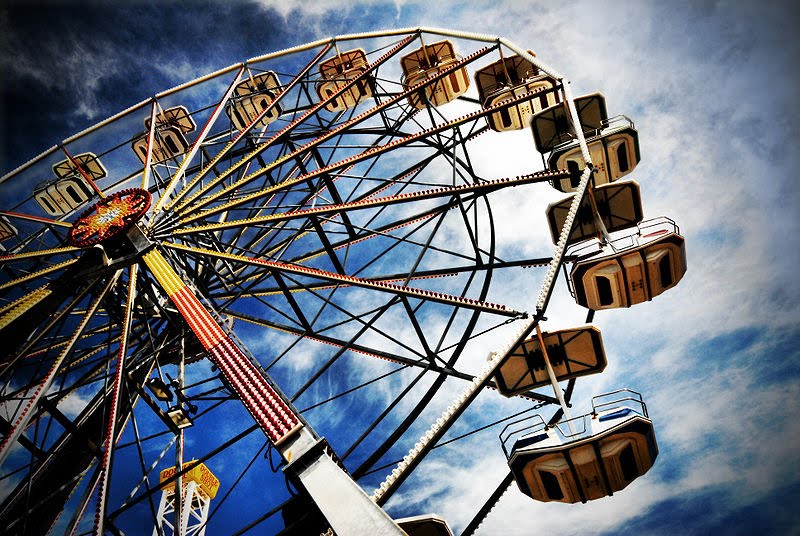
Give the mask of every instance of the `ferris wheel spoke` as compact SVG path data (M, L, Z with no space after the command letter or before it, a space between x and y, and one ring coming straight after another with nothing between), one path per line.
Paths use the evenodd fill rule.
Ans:
M7 361L0 365L0 376L4 375L24 356L58 323L62 321L66 315L73 311L88 293L98 285L100 280L95 280L77 291L65 307L53 311L43 325L38 329L34 328L33 334L16 354ZM0 332L9 326L15 326L14 321L22 317L49 298L52 293L48 284L15 301L13 306L4 312L0 318ZM6 343L12 348L16 345L12 343L12 334L5 333ZM13 338L16 338L18 334L14 333Z
M9 455L12 446L23 433L35 409L52 383L59 368L70 352L98 308L103 298L108 292L120 273L118 272L110 278L93 302L87 314L79 324L68 345L62 351L53 363L50 369L41 381L38 387L27 402L25 406L17 416L11 430L0 443L0 466Z
M382 110L406 98L410 95L435 83L436 79L429 79L398 94L347 122L326 133L322 133L313 140L295 151L278 158L270 164L231 184L221 190L201 199L196 203L178 212L182 218L194 213L228 193L250 182L275 168L279 165L333 138L352 126L377 114ZM417 134L396 140L387 145L375 148L337 163L326 166L307 175L315 176L373 157L389 149L405 145L468 121L482 117L495 110L477 112L450 122L432 128ZM491 49L484 48L443 71L442 75L452 72L488 53ZM219 207L203 212L206 216L237 205L228 202ZM504 106L511 106L522 98L510 99ZM246 198L247 201L263 196L257 192ZM297 182L285 181L282 186L293 185ZM240 200L235 203L240 204L245 201Z
M147 467L146 458L142 446L142 441L136 416L133 412L130 416L131 427L134 438L135 451L140 471L143 475L149 474ZM152 521L155 525L157 518L156 507L152 497L154 490L151 486L148 479L144 479L144 484L147 492L142 495L147 501ZM127 402L129 407L133 407L134 401L132 397L132 390L128 388L128 398ZM107 518L108 522L113 524L115 520L115 515L119 510L108 514Z
M352 239L349 237L332 244L334 250L349 248L361 242L379 237L387 238L398 242L402 241L417 246L422 245L407 238L419 227L414 227L404 237L397 237L392 234L393 231L418 224L423 225L428 221L440 215L445 211L451 209L453 204L427 209L421 214L411 215L394 222L375 228L369 228L360 226L356 228L358 232ZM298 264L308 261L325 253L324 249L317 249L310 252L291 259L290 262ZM280 244L267 252L264 256L271 257L278 250L286 245Z
M71 164L73 169L78 172L83 179L88 183L101 199L105 197L103 190L99 188L88 172L84 169L84 165L75 159L69 152L64 144L59 144L59 147L66 156L68 160Z
M102 375L110 357L109 353L104 353L107 349L96 348L87 351L82 355L71 361L64 369L60 376L64 378L71 373L76 372L82 368L86 369L81 376L75 379L67 386L65 385L60 387L56 390L52 390L49 396L54 402L59 403L68 397L76 393L81 389L89 386L93 383L104 381L107 379L107 375ZM93 361L89 361L92 357L96 357Z
M355 344L358 337L351 337L339 345L336 341L343 341L325 334L348 324L356 324L362 333L365 327L369 329L371 333L391 342L396 346L407 351L409 354L417 356L416 360L422 360L426 358L425 354L417 350L383 330L375 326L368 325L367 317L372 318L377 314L383 314L387 307L394 305L399 301L394 296L387 302L356 314L336 303L329 297L322 296L311 290L311 292L317 297L324 302L326 306L333 309L345 317L341 320L327 323L321 326L318 321L324 309L320 308L313 320L314 329L307 329L291 328L284 330L282 325L269 320L249 316L249 319L255 322L264 322L265 326L313 339L322 337L323 342L329 342L334 346L338 346L346 349ZM231 312L232 315L243 313ZM401 363L406 365L406 360Z
M157 215L166 204L179 180L183 179L189 165L206 139L212 127L230 98L241 76L244 72L244 66L241 66L236 73L223 96L218 102L210 116L189 150L184 156L181 163L169 182L161 193L161 197L153 208L153 214Z
M0 211L0 216L4 216L12 218L40 223L42 223L48 226L53 226L71 228L72 224L70 223L50 218L10 211Z
M271 146L278 136L273 137L270 141L262 144L219 176L206 186L200 189L195 196L188 198L185 202L178 204L197 184L204 177L217 165L222 158L229 154L231 149L248 135L257 124L275 108L308 73L321 57L331 48L328 44L301 70L283 90L278 93L273 101L252 120L183 188L177 194L169 203L164 206L165 210L179 209L192 201L196 196L201 194L216 183L223 181L230 175L249 163L255 158ZM230 97L228 93L225 100Z
M384 228L380 231L376 230L366 230L370 233L363 233L364 229L359 229L360 233L356 240L339 242L334 245L334 249L341 249L375 236L384 236L394 241L392 245L383 250L369 261L365 261L364 265L351 275L357 275L389 252L400 243L404 243L426 248L431 251L438 251L468 261L472 258L454 252L412 240L408 238L431 220L437 213L441 216L442 212L435 210L421 217L412 216L406 221ZM413 273L409 273L373 278L383 282L409 281L415 278ZM255 289L254 284L270 274L263 273L255 273L247 277L238 278L243 282L250 282L247 289ZM410 225L420 223L417 227L412 228L403 237L396 237L386 232ZM312 251L312 253L290 260L295 264L305 262L325 252L323 251ZM300 291L303 286L310 289L316 288L315 284L305 283L290 289L294 292ZM272 257L272 251L265 254L256 254L249 252L249 256L262 257ZM321 283L319 288L326 288L338 286L329 283ZM246 290L240 290L237 294L238 296L245 295ZM446 272L437 273L433 272L430 276L444 275ZM339 286L350 286L346 284L338 284ZM424 279L429 277L420 277Z
M413 40L408 37L375 62L370 69L338 89L335 93L320 101L277 133L267 141L261 144L252 152L239 162L208 183L178 205L173 208L180 213L192 202L219 184L242 166L272 146L276 141L285 137L310 117L316 117L319 111L331 101L336 99L362 80L383 63L394 56ZM258 171L258 175L252 174L236 181L230 186L222 191L232 190L240 187L255 178L273 169L284 160L288 160L290 156L286 156ZM329 49L331 45L327 45L306 67L279 96L285 95ZM185 192L195 185L197 181L193 181L184 191ZM219 196L225 194L220 192Z
M148 130L146 148L145 160L143 166L142 175L141 188L146 190L148 189L153 155L153 150L155 142L156 129L157 123L156 118L158 107L159 109L158 102L154 99L151 105L149 121L150 126Z
M94 534L100 536L104 533L104 526L106 515L106 508L109 480L111 468L111 454L116 442L116 426L118 418L119 401L123 375L128 349L128 337L131 326L134 300L136 293L136 285L138 265L134 264L129 269L128 291L123 314L117 361L117 366L111 389L111 402L108 413L108 418L106 426L105 442L102 448L103 454L100 466L101 475L99 481L98 499L95 519Z
M427 165L437 155L434 155L411 167L407 170L402 172L396 176L380 184L369 190L355 200L367 199L388 188L394 183L398 183L412 174L417 173ZM232 244L237 244L235 248L241 252L257 253L252 249L280 227L267 229L247 245L239 245L238 237L230 242ZM300 239L311 231L305 227L298 230L292 237L286 238L283 242L276 245L271 249L258 251L258 255L271 257L288 243L294 240ZM353 230L348 230L348 235L350 239L350 244L365 240L367 237L363 236L365 228L359 228L358 232L362 236L358 238ZM294 262L303 262L317 256L330 252L326 247L322 250L316 251L302 259L295 259ZM408 224L408 222L402 222L390 228L383 229L384 233ZM319 197L327 190L327 186L323 185L313 197ZM334 251L342 248L346 246L348 242L340 243L331 246ZM320 227L315 231L320 232L321 228L331 220L325 219L320 222ZM252 227L239 227L239 236L245 232L245 230L252 229ZM371 221L381 214L381 209L369 220ZM304 199L299 206L303 206L308 203L308 199ZM331 180L335 181L342 176L338 175ZM370 236L377 236L376 232ZM231 275L238 275L235 271ZM364 179L359 179L359 182Z
M191 254L230 260L264 267L271 271L284 272L295 275L311 277L384 292L432 301L505 316L515 317L523 313L509 309L502 305L430 291L381 282L352 276L342 275L324 270L299 266L240 255L217 252L203 248L187 246L175 243L165 242L164 246L175 250L187 252Z
M445 124L435 126L425 131L397 139L385 145L373 147L355 155L340 161L309 172L293 179L288 179L274 186L261 191L257 191L198 213L200 206L196 204L195 209L182 213L178 225L184 225L231 209L272 194L278 191L290 189L297 186L310 179L321 176L325 176L339 169L380 155L399 146L407 145L424 138L434 133L440 132L494 111L492 108L487 111L477 112L462 117ZM564 170L557 171L545 171L521 176L514 179L502 179L508 181L514 181L531 182L553 180L569 176L568 172ZM509 106L516 101L503 102L503 106ZM464 188L475 187L469 184ZM214 199L209 199L209 203Z
M479 265L464 265L438 269L420 270L413 272L400 272L384 276L377 280L388 282L396 282L408 279L409 281L454 276L458 274L475 271L517 268L546 267L551 261L552 257L544 257L509 261L502 261L496 258ZM241 297L269 296L283 291L274 287L252 287L244 291L236 293L226 293L214 292L214 297L221 300L230 300ZM324 283L306 284L287 287L290 292L319 291L333 288L337 285ZM269 274L257 273L252 278L263 278ZM565 260L570 263L574 258L570 257ZM246 277L243 281L248 281L251 279Z
M58 372L58 385L54 381L48 390L47 397L43 399L41 404L31 422L36 422L43 414L47 413L54 417L69 429L69 420L61 414L57 407L68 397L74 394L79 390L87 387L94 383L105 380L103 376L98 377L103 371L105 365L109 360L113 346L121 337L110 338L109 346L98 345L96 340L90 343L88 348L81 350L76 349L73 353L73 359ZM38 380L34 377L29 384L20 386L16 391L4 394L7 398L23 394L34 386ZM66 379L69 374L76 371L82 367L89 367L83 374L67 383ZM62 348L71 341L66 341L52 346L48 349ZM134 344L140 339L142 334L141 332L131 339ZM93 336L89 329L80 339ZM86 361L94 356L99 356L93 361ZM108 325L102 327L103 331L108 331ZM41 363L46 367L50 363ZM30 357L29 353L24 357Z
M389 450L412 425L425 408L429 405L435 395L442 386L447 378L446 374L439 373L425 392L401 422L395 426L393 431L385 437L383 441L353 472L354 478L359 479L383 457ZM461 337L447 362L447 367L453 367L461 355L468 340L468 335L472 333L477 323L479 316L479 311L473 311L464 330L465 336ZM485 277L480 292L483 297L488 290L489 278ZM456 311L452 311L449 322L453 321ZM444 340L443 336L439 344Z
M63 269L76 263L79 259L75 258L48 267L11 280L4 283L0 284L0 290L4 290L29 281L33 280Z
M388 351L375 348L350 340L346 340L324 334L317 330L308 331L288 325L257 317L247 313L235 311L227 312L231 317L257 325L292 334L308 340L340 348L348 347L353 352L403 365L424 367L428 364L421 356L417 359L411 359Z
M281 274L277 272L273 272L272 277L278 285L281 290L281 292L294 313L297 320L304 329L310 331L312 328L301 307L300 307L285 283Z
M80 248L72 246L62 246L64 247L51 248L39 250L29 251L22 253L9 254L5 255L0 255L0 263L4 263L13 262L25 259L48 256L59 255L66 253L71 253L80 251Z
M343 213L350 211L368 209L402 203L411 203L424 200L467 194L484 194L502 188L562 178L569 175L564 171L556 172L539 172L511 178L488 180L484 182L439 188L339 204L255 217L238 220L229 220L222 222L182 228L173 231L171 235L178 236L207 231L214 231L238 227L255 225L308 217L312 215L317 216ZM198 218L187 218L184 223L203 217L206 213L202 213Z
M94 494L100 475L99 467L95 467L75 510L72 517L69 521L64 530L64 534L68 536L74 536L77 530L78 525L82 519L88 507L91 498ZM80 485L81 481L92 467L90 465L82 474L79 481L73 488L73 493ZM54 519L50 528L51 531L59 519Z
M106 411L110 405L110 384L103 387L87 405L82 417L74 421L48 451L47 456L40 461L29 484L34 491L38 489L51 489L59 483L65 483L62 487L66 488L88 470L101 454L96 447L103 439L98 433L107 419ZM68 498L64 493L44 506L42 517L46 520L48 516L55 522ZM130 415L129 410L136 401L128 396L125 403L120 405L118 424L118 439ZM72 526L82 517L89 499L93 494L94 484L90 483L91 490L87 489L71 521ZM145 364L128 369L125 375L130 375L134 382L143 380L141 375L149 373L149 367ZM100 470L96 470L93 479L95 483ZM4 519L11 515L4 511ZM78 484L72 484L72 493ZM18 490L20 494L25 493L23 489ZM61 419L67 423L66 418Z

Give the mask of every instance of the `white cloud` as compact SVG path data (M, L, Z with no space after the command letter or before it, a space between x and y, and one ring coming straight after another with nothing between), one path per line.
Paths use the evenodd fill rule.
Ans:
M396 14L399 14L401 8L406 2L402 0L395 0L391 2L376 0L361 1L339 0L322 0L314 2L305 2L301 0L291 0L287 1L275 0L253 0L258 4L279 14L283 19L288 21L291 16L298 16L310 18L321 19L326 15L333 13L341 13L343 9L347 13L358 12L368 5L376 6L389 4L394 6Z

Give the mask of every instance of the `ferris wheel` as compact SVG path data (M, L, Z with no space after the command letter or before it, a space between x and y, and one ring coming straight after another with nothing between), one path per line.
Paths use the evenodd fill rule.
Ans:
M436 516L393 519L381 508L414 471L425 471L423 460L485 387L522 400L537 418L498 415L495 424L507 423L497 448L506 451L510 470L465 530L472 532L512 480L533 499L583 502L617 492L650 468L658 450L642 396L627 389L595 399L589 414L573 418L567 410L577 377L601 372L607 361L598 329L587 326L547 333L540 326L561 269L578 305L591 311L642 303L675 286L687 268L682 236L670 219L644 221L637 183L623 179L639 162L638 134L628 117L608 117L602 94L573 98L566 79L524 49L502 38L436 29L410 29L340 36L253 58L158 94L62 142L1 179L0 276L0 477L3 487L0 522L12 534L203 534L279 533L396 534L451 530ZM572 195L551 206L541 223L549 222L555 248L553 256L509 259L498 253L503 240L492 206L493 196L512 187L522 195L552 187ZM517 176L498 176L475 155L480 143L532 128L531 169ZM492 280L522 267L541 269L541 288L527 310L498 302ZM495 351L477 375L463 369L465 357L488 344Z

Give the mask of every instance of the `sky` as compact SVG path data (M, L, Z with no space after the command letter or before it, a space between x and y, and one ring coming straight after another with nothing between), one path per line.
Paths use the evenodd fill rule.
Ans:
M789 148L799 133L795 102L800 42L796 35L797 11L790 2L721 1L683 2L626 1L528 2L519 0L462 2L240 1L234 2L6 2L0 10L0 176L64 138L160 91L252 56L331 36L386 28L439 27L502 36L531 51L570 79L575 96L602 90L611 112L631 116L639 131L642 159L633 176L640 183L646 216L668 215L678 223L687 242L688 272L679 285L654 301L628 309L597 313L594 324L601 328L610 364L603 374L580 380L572 404L588 411L591 395L627 385L644 394L661 450L653 469L622 492L584 505L538 504L511 487L486 519L479 534L525 535L545 531L555 534L786 534L800 531L796 505L800 496L800 321L796 267L800 261L800 190L792 186L799 156ZM452 445L447 455L432 456L409 484L424 492L400 493L387 505L391 512L437 512L458 532L506 472L495 433ZM534 200L510 194L497 196L499 237L507 251L532 252L545 235L527 216L560 196L553 192ZM524 133L504 143L509 158L491 161L492 139L485 143L486 164L502 178L520 171L534 149ZM582 323L585 314L563 290L552 298L546 327L556 329ZM539 287L511 283L492 292L492 300L530 309ZM499 411L497 399L482 395L475 412ZM482 356L467 364L478 370Z

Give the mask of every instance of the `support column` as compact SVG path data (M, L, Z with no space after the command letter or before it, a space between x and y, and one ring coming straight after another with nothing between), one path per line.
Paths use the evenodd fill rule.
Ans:
M206 350L210 359L219 369L226 381L273 445L289 464L285 469L288 475L298 478L338 536L388 535L401 536L406 535L394 522L360 487L333 458L326 444L300 416L289 400L271 380L265 372L248 358L233 339L228 336L199 300L193 290L185 284L158 250L152 250L141 257Z

